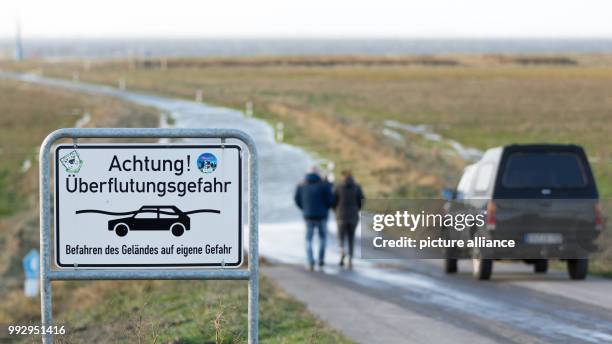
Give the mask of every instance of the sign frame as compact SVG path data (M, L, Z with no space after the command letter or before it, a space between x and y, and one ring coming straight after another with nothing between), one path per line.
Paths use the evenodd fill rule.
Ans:
M258 343L259 301L259 258L258 235L258 162L256 145L253 139L243 131L231 129L179 128L63 128L50 133L41 144L39 159L40 235L40 266L41 326L52 326L52 293L51 282L61 280L248 280L248 343ZM78 149L77 140L81 138L196 138L219 139L223 147L227 139L235 139L242 142L246 147L248 152L247 178L248 194L247 214L249 233L248 256L248 269L242 269L141 269L119 270L72 270L68 269L60 270L52 269L52 245L51 234L52 228L51 167L54 162L50 158L52 147L59 139L72 139L74 146ZM42 336L42 343L53 343L53 333L47 333Z

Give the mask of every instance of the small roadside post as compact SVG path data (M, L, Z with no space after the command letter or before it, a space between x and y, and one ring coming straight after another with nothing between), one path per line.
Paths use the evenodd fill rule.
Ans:
M278 122L276 125L276 133L275 138L277 142L283 142L284 140L284 125L282 122Z
M38 251L32 248L24 257L22 263L24 271L25 280L24 281L24 294L28 297L34 297L38 295L39 287L39 276L40 272L39 263L40 259Z
M254 113L253 108L253 102L249 100L249 101L246 102L245 107L245 113L246 117L253 117Z
M42 143L40 153L40 272L41 318L44 331L42 343L53 343L52 297L52 280L248 280L248 343L258 343L259 288L258 217L258 166L256 146L251 137L242 131L230 129L140 128L70 128L53 131ZM207 143L101 144L78 144L78 138L175 138L208 139ZM241 269L243 258L243 155L245 149L247 179L248 269ZM62 139L73 139L71 144L55 144Z
M124 91L126 88L126 79L124 78L120 78L118 81L118 89L122 91Z

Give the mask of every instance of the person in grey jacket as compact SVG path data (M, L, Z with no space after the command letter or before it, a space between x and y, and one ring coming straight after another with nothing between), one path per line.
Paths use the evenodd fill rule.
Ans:
M340 266L344 266L346 257L348 252L348 268L352 269L352 260L354 248L354 240L356 227L359 221L359 213L363 204L364 196L360 185L354 181L351 171L346 170L342 172L342 179L334 188L335 203L334 206L338 228L338 233L341 255ZM349 249L345 252L345 243L346 243Z

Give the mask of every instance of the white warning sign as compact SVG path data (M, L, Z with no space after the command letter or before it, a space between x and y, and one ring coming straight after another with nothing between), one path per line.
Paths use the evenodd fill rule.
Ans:
M57 265L61 268L103 269L197 267L238 267L242 261L242 167L240 147L235 145L141 145L92 144L88 145L59 145L55 152L55 255Z

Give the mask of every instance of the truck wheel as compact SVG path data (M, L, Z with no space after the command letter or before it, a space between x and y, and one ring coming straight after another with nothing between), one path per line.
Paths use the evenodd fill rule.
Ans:
M127 224L123 223L118 223L114 228L115 233L120 237L123 237L128 234L129 228L129 227Z
M453 274L458 272L458 260L453 258L446 258L445 261L445 273L449 274Z
M534 267L534 272L543 274L547 273L548 267L548 260L546 259L539 259L535 261L533 265Z
M491 278L493 265L493 259L472 258L473 266L473 273L474 277L480 280L488 280Z
M567 262L567 266L570 279L575 280L585 280L588 270L588 259L568 259Z
M173 224L172 225L170 228L171 231L174 236L178 237L182 236L185 230L185 226L181 223L178 222Z

